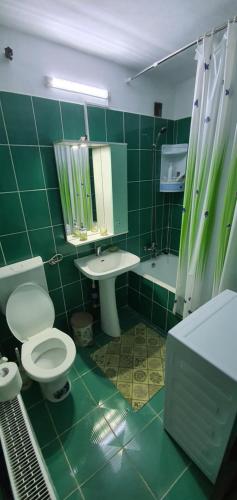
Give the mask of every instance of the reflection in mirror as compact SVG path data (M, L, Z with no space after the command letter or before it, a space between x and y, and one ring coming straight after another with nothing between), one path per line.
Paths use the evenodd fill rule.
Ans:
M125 207L127 203L126 196L126 145L90 143L83 141L63 141L54 145L63 215L67 240L75 245L82 244L89 241L95 241L109 235L118 234L120 230L125 233L127 229L126 219L128 214L123 215L123 224L117 214L120 210L118 203L120 199L116 192L117 176L124 185ZM113 173L112 161L116 168ZM113 219L116 214L116 220Z

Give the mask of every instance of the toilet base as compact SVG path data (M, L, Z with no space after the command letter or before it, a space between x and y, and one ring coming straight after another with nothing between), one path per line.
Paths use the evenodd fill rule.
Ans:
M66 376L63 376L59 378L52 382L46 383L40 383L41 390L45 398L51 402L55 403L60 402L66 398L70 393L71 389L71 383Z

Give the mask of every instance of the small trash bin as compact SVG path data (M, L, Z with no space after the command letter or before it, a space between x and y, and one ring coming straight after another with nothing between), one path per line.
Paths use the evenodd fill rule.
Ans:
M74 342L77 347L84 347L89 346L93 344L93 332L92 327L93 321L93 317L90 313L84 312L77 312L72 315L71 320L71 324L73 331Z

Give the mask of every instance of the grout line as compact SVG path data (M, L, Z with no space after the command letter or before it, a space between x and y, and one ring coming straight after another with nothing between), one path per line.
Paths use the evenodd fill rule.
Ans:
M83 500L85 500L85 498L81 491L80 486L74 473L69 460L68 458L62 442L57 432L57 430L50 412L48 408L47 403L45 406L48 414L57 437L63 452L65 458L71 472L71 474L74 480L81 495Z
M61 103L62 102L58 101L59 105L60 118L62 130L63 136L63 141L65 138L64 130L63 121L62 114Z
M168 489L160 499L161 500L165 499L165 498L168 494L173 488L175 485L180 479L189 468L190 468L191 462L189 462L189 463L184 469L177 477L173 483L172 483Z
M37 140L39 153L40 156L41 166L42 173L45 187L46 188L46 183L43 165L43 162L40 147L38 130L33 101L32 97L31 96L32 111L35 124ZM61 272L59 264L57 264L57 268L61 287L64 307L64 311L66 315L68 330L70 329L66 304L63 287L62 281ZM53 228L52 217L49 200L48 193L46 189L46 196L51 226L50 225L53 240L54 244L55 253L57 253L57 249L55 237ZM63 124L62 126L62 131L63 129ZM61 118L62 120L62 117L60 113Z
M28 242L31 254L32 258L33 257L33 253L29 236L28 229L27 225L24 211L20 193L19 190L18 180L17 177L15 169L11 148L9 144L9 138L7 129L4 115L2 106L1 99L0 100L0 108L5 131L8 145L9 152L13 169L14 175L18 193L18 196L21 208L22 214L23 219L26 231Z
M72 491L67 496L62 499L64 500L68 500L69 499L70 500L71 495L79 491L78 487L76 488Z
M1 241L0 243L0 248L2 255L4 263L4 265L7 265L6 259L4 253Z
M157 500L157 498L153 492L149 485L141 473L131 459L128 454L126 448L122 451L124 451L125 455L127 458L130 464L142 481L153 498L155 500Z

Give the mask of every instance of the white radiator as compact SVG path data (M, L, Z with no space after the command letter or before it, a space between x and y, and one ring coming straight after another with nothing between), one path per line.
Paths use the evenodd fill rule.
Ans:
M32 429L24 404L20 395L9 401L0 403L0 437L13 495L15 500L57 500L56 494L49 478L48 472Z

